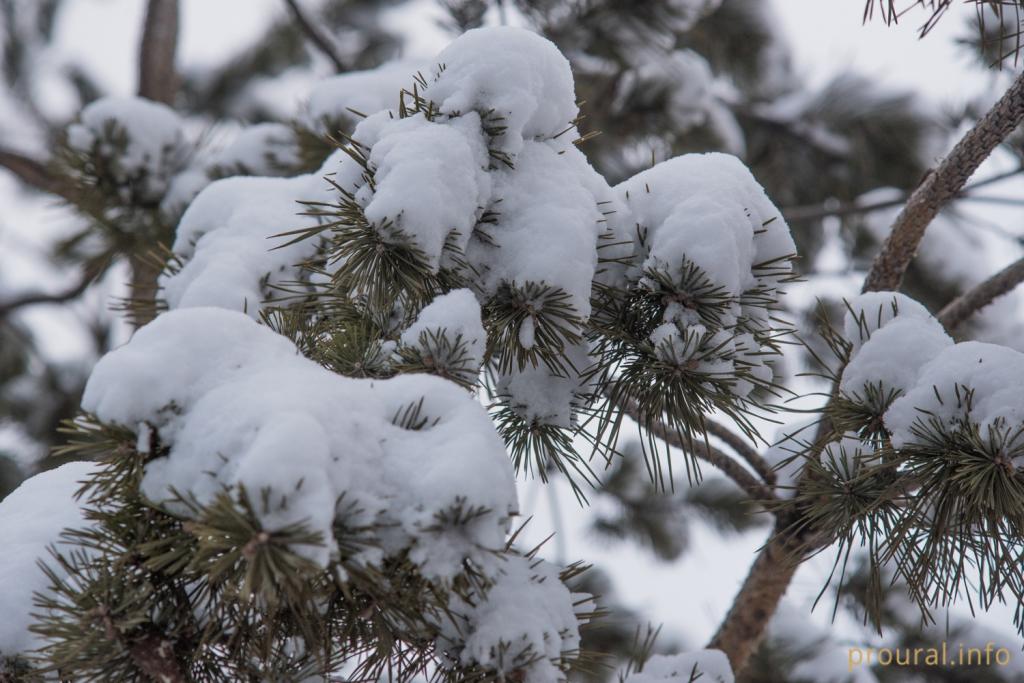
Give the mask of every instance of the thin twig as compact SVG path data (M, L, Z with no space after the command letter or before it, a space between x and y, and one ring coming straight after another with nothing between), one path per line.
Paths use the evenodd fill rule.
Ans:
M757 479L734 459L722 451L709 444L683 439L677 430L673 429L660 419L650 419L643 415L635 401L623 398L617 399L609 398L621 411L666 444L688 452L718 469L746 492L751 499L758 502L777 501L776 496L767 486Z
M820 204L802 205L782 209L783 216L787 222L795 222L817 220L828 217L842 217L850 215L857 215L894 207L900 206L906 203L911 193L905 192L894 198L866 204L849 203L840 205L834 208L827 208ZM996 198L969 195L968 192L1013 177L1024 171L1024 167L1018 167L1012 170L1000 173L968 185L956 195L956 199L982 201L991 201Z
M175 68L175 57L178 39L178 0L149 0L147 9L142 37L139 48L139 79L138 94L142 97L169 105L173 104L178 88L178 79Z
M300 28L317 49L321 52L334 64L336 71L340 73L346 71L346 65L337 53L336 49L329 39L320 32L317 28L305 15L296 0L284 0Z
M995 105L955 146L934 171L926 177L911 195L894 223L890 233L872 265L863 287L864 292L898 290L905 272L916 251L927 227L940 209L961 192L970 177L999 144L1024 120L1024 73L1018 77Z
M45 163L11 150L0 149L0 167L6 168L25 183L37 189L62 196L66 196L64 191L60 184L50 172Z
M704 424L707 433L721 440L742 457L761 477L768 486L774 486L776 479L776 473L759 452L740 435L722 424L706 418Z
M21 308L38 304L57 303L63 303L79 297L89 286L94 280L94 275L87 273L68 290L54 293L34 292L15 297L6 302L0 302L0 320Z
M974 314L997 298L1011 291L1024 280L1024 258L1021 258L961 295L942 309L937 316L939 320L947 330L952 331Z

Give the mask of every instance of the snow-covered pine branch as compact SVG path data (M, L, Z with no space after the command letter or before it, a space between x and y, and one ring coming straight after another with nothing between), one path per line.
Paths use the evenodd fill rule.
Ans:
M67 136L65 173L80 187L97 188L94 216L120 235L140 229L117 205L144 205L148 222L164 226L182 211L160 295L168 310L98 364L88 383L70 452L100 460L39 475L0 507L7 524L33 514L34 487L58 487L67 498L82 479L79 503L45 516L24 535L26 551L5 556L3 572L39 592L33 612L27 595L13 595L2 653L24 665L124 676L161 667L182 677L222 668L264 676L297 671L357 671L371 676L396 662L450 676L560 681L578 656L579 630L593 604L565 585L581 568L560 570L507 544L517 507L512 463L545 476L549 467L590 475L570 440L602 392L618 393L690 438L713 407L740 417L756 407L755 389L770 387L778 327L770 314L790 273L793 243L779 213L740 162L725 155L689 156L662 163L613 189L577 150L579 116L569 64L550 42L521 29L485 29L466 33L440 54L429 72L409 73L404 91L393 90L394 69L333 78L312 95L309 110L292 128L263 125L247 129L233 146L204 160L188 156L178 117L161 105L135 100L101 100L89 106ZM344 141L313 173L281 178L316 153L303 140L334 131ZM466 388L492 392L491 419ZM160 642L158 661L139 659L141 646ZM349 116L360 120L347 131L330 130ZM373 94L393 89L389 102Z

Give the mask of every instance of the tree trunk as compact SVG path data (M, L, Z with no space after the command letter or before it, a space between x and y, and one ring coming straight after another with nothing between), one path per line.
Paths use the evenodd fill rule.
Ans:
M707 647L722 650L728 658L734 672L738 676L762 640L767 624L774 614L796 571L805 557L806 544L792 529L776 524L772 536L759 553L740 589L729 612Z

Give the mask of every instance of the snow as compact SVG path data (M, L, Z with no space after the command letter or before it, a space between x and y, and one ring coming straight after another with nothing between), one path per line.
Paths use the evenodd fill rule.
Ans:
M0 594L0 656L12 655L42 646L42 639L28 630L32 618L34 593L45 591L50 583L37 562L43 560L60 575L66 576L51 560L47 548L51 545L61 546L60 533L67 528L82 528L84 520L82 510L74 496L80 485L96 468L94 463L74 462L40 473L28 479L0 502L0 538L4 538L4 552L0 554L0 582L5 588Z
M443 249L451 236L453 245L460 253L464 250L482 207L489 203L491 184L486 170L487 155L478 116L472 113L460 121L443 124L430 122L421 114L402 119L390 119L385 112L357 126L353 137L371 150L368 161L373 170L374 184L365 183L356 193L367 219L398 244L408 240L421 252L433 272L440 268Z
M624 679L623 683L668 683L676 681L683 683L698 681L709 683L734 683L734 677L726 655L720 650L711 649L670 655L653 655L644 663L642 671L630 674Z
M890 390L907 391L915 385L922 365L954 342L934 318L917 318L908 316L895 318L872 333L869 339L865 341L844 370L840 385L842 391L851 395L861 393L866 385L881 385Z
M975 425L983 439L991 438L990 429L1016 434L1020 424L1024 423L1024 396L1021 391L1024 381L1024 354L1009 348L992 344L970 341L949 346L925 363L915 386L894 402L884 418L886 427L892 432L893 445L899 448L920 443L914 429L915 422L934 420L953 432L964 423ZM1017 446L1014 438L1006 448Z
M179 271L161 276L164 297L171 308L212 305L235 310L246 310L255 316L261 303L270 295L269 284L295 281L298 275L295 264L314 255L317 244L315 240L306 240L278 249L272 248L285 242L284 238L274 241L266 239L275 234L315 224L312 220L298 215L303 209L297 199L327 199L327 183L314 174L290 178L231 177L216 181L205 188L188 207L179 223L172 251L185 263Z
M728 154L687 154L658 164L615 187L626 216L637 226L632 235L635 267L624 274L626 280L657 293L659 286L649 275L656 272L670 280L681 294L689 295L688 268L696 267L716 296L725 299L728 308L715 328L708 328L693 306L684 302L666 306L664 324L653 332L651 341L662 360L685 363L701 351L714 349L715 358L703 358L700 371L733 375L741 362L754 378L763 381L772 377L763 349L754 336L734 328L763 329L767 324L767 310L754 300L762 297L775 298L780 294L782 280L792 272L788 260L797 251L781 214L740 160ZM731 390L743 397L753 388L753 382L741 378Z
M918 427L927 424L952 432L971 426L977 428L982 438L998 442L996 434L1014 431L1024 420L1024 401L1019 388L1024 384L1024 353L1004 346L974 341L955 343L923 306L903 295L891 292L861 294L850 302L844 325L846 338L854 344L852 354L841 378L840 389L847 398L863 404L865 386L874 385L896 392L896 399L885 409L883 420L896 449L921 444ZM1016 445L1012 442L1003 447L1009 450Z
M456 385L428 375L408 375L377 382L340 377L300 356L292 343L241 313L209 308L190 308L168 312L138 331L129 343L100 359L86 387L82 407L107 423L134 428L145 422L171 453L148 464L140 489L153 503L168 504L171 488L193 494L200 505L210 504L221 491L270 492L273 504L258 511L261 523L268 532L300 521L322 535L322 546L294 548L323 566L338 555L331 528L339 513L335 503L358 504L358 519L346 518L347 525L392 524L386 544L396 550L407 548L426 575L446 579L455 574L466 555L487 566L487 552L500 548L517 505L511 464L483 408ZM484 508L491 511L455 528L437 524L438 517L458 508ZM406 429L392 421L421 399L422 429ZM172 506L181 515L189 511Z
M494 295L502 285L512 284L523 289L528 282L543 283L568 294L573 308L584 319L590 315L590 294L597 262L597 242L602 216L597 204L599 200L588 186L589 181L575 156L583 156L571 145L567 147L527 140L516 158L514 168L494 170L494 195L502 201L494 206L498 214L497 223L487 229L492 238L490 243L476 242L466 256L481 275L478 286L486 295Z
M467 289L459 289L437 297L429 304L421 310L416 319L401 335L402 344L413 347L418 347L423 351L431 351L431 336L439 337L443 335L450 341L453 347L461 344L465 345L466 357L464 362L466 369L466 380L470 383L475 383L476 377L483 365L487 338L482 323L479 303L472 292Z
M295 132L289 126L279 123L267 122L249 126L240 131L231 143L211 156L206 162L207 172L214 177L233 175L245 175L268 176L288 175L288 170L297 167L300 163Z
M353 127L350 122L386 109L397 109L401 90L412 90L415 75L427 66L423 62L399 60L372 69L341 74L320 81L311 91L301 121L306 127L320 135L336 134L339 127L349 134Z
M557 567L547 562L520 556L510 556L502 563L492 584L485 592L477 591L467 600L457 598L451 609L455 616L454 623L446 622L444 631L438 640L438 648L466 666L477 665L505 674L521 668L523 663L536 659L525 668L525 678L532 683L555 683L566 679L557 664L562 655L577 650L580 642L575 612L594 608L585 604L591 596L567 592L560 580Z
M183 123L178 114L165 105L137 97L105 97L92 102L83 109L77 122L67 128L68 144L82 154L94 154L105 161L105 169L123 189L127 201L133 197L142 202L157 202L166 193L172 178L184 165L188 152L182 129Z
M512 155L519 154L526 139L549 139L567 129L578 113L570 64L553 43L525 29L506 27L492 27L467 31L437 55L434 77L423 94L438 104L442 113L454 115L475 111L482 115L492 111L503 118L505 129L494 141L501 149Z

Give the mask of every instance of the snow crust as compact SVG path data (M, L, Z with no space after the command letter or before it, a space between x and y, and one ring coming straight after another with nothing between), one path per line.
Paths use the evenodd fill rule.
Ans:
M83 528L85 522L81 508L74 496L82 481L88 478L97 467L94 463L72 462L30 477L0 502L0 536L4 541L4 552L0 554L0 584L5 587L0 594L0 656L9 656L42 646L42 639L28 630L34 610L33 593L45 591L50 583L37 563L44 560L60 576L67 576L51 559L47 549L51 545L58 547L65 545L59 536L66 528Z
M734 676L726 656L721 650L703 650L695 652L683 653L672 655L653 655L644 664L643 671L631 674L625 678L624 683L661 683L678 681L684 683L697 680L709 683L734 683Z

